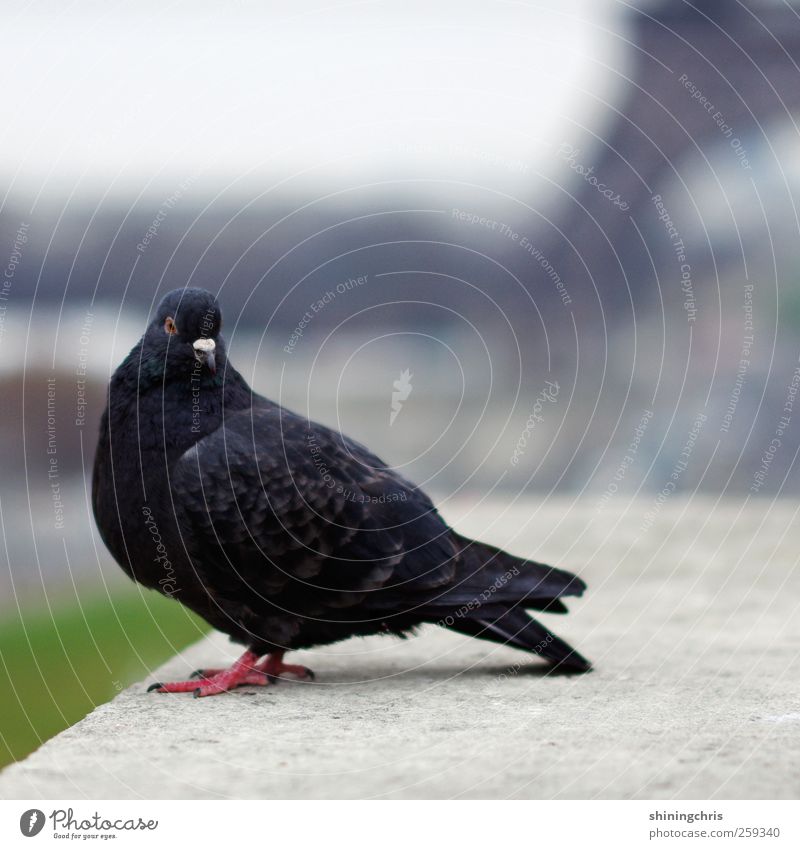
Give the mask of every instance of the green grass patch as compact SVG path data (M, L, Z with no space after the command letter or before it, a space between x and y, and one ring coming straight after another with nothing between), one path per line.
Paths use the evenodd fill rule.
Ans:
M0 613L0 691L3 695L0 713L0 767L27 755L46 740L82 718L98 705L106 702L124 687L147 676L152 669L208 632L209 626L182 606L155 593L127 590L111 598L94 595L53 606L52 612L45 607L4 610Z

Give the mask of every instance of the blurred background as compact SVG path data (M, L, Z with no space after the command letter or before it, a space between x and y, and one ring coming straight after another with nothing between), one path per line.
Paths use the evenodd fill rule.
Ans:
M797 201L800 197L800 9L785 0L438 2L159 2L62 4L49 0L16 7L5 15L4 57L9 87L2 136L0 235L0 469L0 692L0 762L18 758L204 631L181 607L128 584L97 538L88 501L95 438L108 377L139 336L155 303L171 288L192 284L219 294L232 361L258 391L362 440L447 507L493 497L565 497L591 504L598 523L612 503L639 497L645 529L667 499L694 492L743 499L799 496L800 249Z

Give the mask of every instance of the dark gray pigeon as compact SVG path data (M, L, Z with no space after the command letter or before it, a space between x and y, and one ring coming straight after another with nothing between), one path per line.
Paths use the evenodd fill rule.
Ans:
M254 393L226 358L218 303L210 292L189 288L173 291L163 299L150 326L110 380L107 410L103 415L93 477L93 509L102 538L117 561L133 580L177 599L247 649L229 670L200 670L192 681L153 684L161 692L193 691L196 697L220 693L242 684L265 684L283 675L311 678L307 668L282 663L285 651L331 643L356 635L389 634L404 636L421 623L433 623L467 635L511 646L539 655L562 670L587 671L590 663L526 612L566 613L561 596L581 595L586 585L573 574L521 558L457 534L442 520L429 498L361 445Z

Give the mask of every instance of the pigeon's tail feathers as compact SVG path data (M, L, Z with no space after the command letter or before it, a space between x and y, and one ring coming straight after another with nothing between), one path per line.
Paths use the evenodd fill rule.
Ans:
M496 616L482 616L479 612L475 618L456 618L453 623L446 626L460 633L528 651L542 657L551 663L554 667L564 671L586 672L591 670L591 663L568 644L527 614L522 608L511 608Z
M493 604L506 602L509 607L518 605L525 608L563 614L568 610L559 599L564 596L581 596L586 588L585 583L575 575L567 571L515 556L494 546L464 537L456 536L457 542L461 550L463 565L460 580L454 588L453 596L460 595L475 597L476 593L483 600Z
M456 583L439 602L446 601L455 612L445 618L441 624L464 634L521 649L540 656L562 670L588 671L592 665L568 644L525 612L531 610L562 613L567 612L561 597L582 595L587 586L581 579L569 572L515 556L488 544L458 536L456 541L460 551L461 568Z

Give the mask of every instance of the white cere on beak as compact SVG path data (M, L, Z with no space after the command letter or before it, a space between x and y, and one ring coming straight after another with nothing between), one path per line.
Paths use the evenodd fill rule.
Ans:
M214 340L209 338L199 338L192 343L193 347L196 351L206 353L213 352L216 346Z

